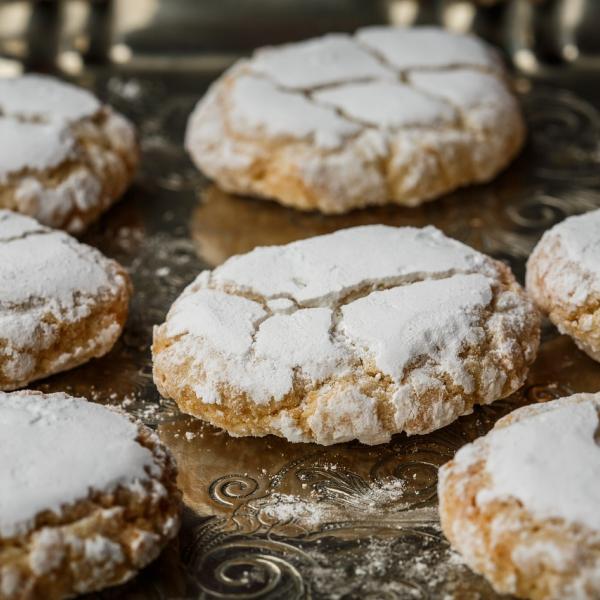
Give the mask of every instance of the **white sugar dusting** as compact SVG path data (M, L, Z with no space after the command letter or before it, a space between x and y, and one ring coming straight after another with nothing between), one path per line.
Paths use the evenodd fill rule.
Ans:
M258 50L252 62L252 69L257 72L266 75L279 84L292 89L301 89L338 83L350 80L381 77L393 78L395 74L368 52L355 43L351 36L340 34L330 34L322 37L277 47Z
M108 491L119 485L128 486L148 479L153 463L152 453L137 442L138 428L124 416L99 405L62 394L42 395L29 392L16 392L9 394L0 392L0 438L2 442L2 460L0 464L0 537L10 537L25 533L32 525L36 515L47 509L60 516L62 507L87 498L91 490Z
M100 110L101 104L90 92L52 77L33 74L29 74L15 78L0 78L0 114L10 117L18 117L24 119L70 122L74 122L87 117L91 117Z
M578 216L570 217L557 225L544 235L550 237L559 236L571 259L596 277L597 290L600 290L600 210L596 210Z
M280 524L293 523L306 527L313 528L327 523L343 520L354 514L360 513L364 515L376 514L393 506L397 508L403 506L403 497L406 490L406 483L401 479L386 479L386 480L370 482L366 488L358 491L353 495L351 505L334 498L320 497L313 492L311 496L307 497L289 494L273 493L268 498L268 504L260 508L261 514L275 521Z
M581 394L554 401L540 407L537 413L528 416L505 427L492 430L484 439L487 450L486 469L492 480L490 487L482 489L477 496L477 503L485 503L493 500L512 497L520 501L525 508L541 519L560 518L567 522L583 525L595 530L600 530L600 447L595 438L599 428L600 395Z
M263 133L273 137L288 137L307 138L312 136L316 144L325 147L339 147L345 138L360 131L357 125L337 115L335 111L327 107L318 106L301 95L281 90L267 80L252 76L241 76L234 84L231 100L232 118L236 120L242 131L247 131L249 135Z

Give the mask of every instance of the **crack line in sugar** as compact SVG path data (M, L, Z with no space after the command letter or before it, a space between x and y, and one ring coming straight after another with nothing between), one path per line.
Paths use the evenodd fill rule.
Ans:
M51 230L45 229L40 229L34 230L27 231L19 235L7 237L0 238L0 244L7 243L24 240L38 235L46 235L56 233ZM3 219L0 223L4 221Z

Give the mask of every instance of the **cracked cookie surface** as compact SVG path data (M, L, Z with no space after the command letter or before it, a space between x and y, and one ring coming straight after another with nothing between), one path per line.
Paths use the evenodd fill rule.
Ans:
M180 494L175 485L176 471L173 459L154 433L144 426L131 420L125 413L61 393L47 395L30 391L8 393L0 392L0 435L3 459L0 463L0 599L5 600L47 599L59 600L124 582L156 557L165 545L178 531L180 519Z
M486 577L498 592L536 600L560 600L567 598L590 600L600 597L600 422L600 394L578 394L568 397L518 409L499 421L491 432L459 450L454 459L441 468L439 479L440 516L444 533L472 569Z
M257 50L249 60L240 60L214 83L197 105L188 123L185 145L197 166L227 191L266 197L300 209L339 213L361 207L392 202L412 207L463 185L490 180L515 157L524 140L525 129L518 104L507 85L501 64L494 51L478 39L428 27L413 28L372 27L356 31L356 35L332 34L302 42Z
M175 399L183 411L207 420L234 435L279 435L291 441L330 444L356 439L371 444L386 442L394 432L425 433L441 427L470 412L475 403L490 403L513 392L522 384L539 344L539 315L506 266L446 236L432 226L422 229L367 225L280 246L258 248L247 254L233 257L213 271L203 271L172 305L165 323L155 329L153 346L154 380L163 395Z
M101 103L89 92L47 76L27 75L16 78L0 79L0 136L2 143L0 150L0 208L10 209L34 217L43 224L77 233L81 231L122 195L131 182L138 160L138 150L133 127L127 119Z
M569 218L555 226L546 232L530 256L527 266L527 289L535 301L562 333L569 335L575 342L577 346L595 360L600 362L600 209L585 214Z
M30 218L10 211L0 210L0 391L23 387L32 381L72 368L108 352L120 335L127 316L131 287L127 273L117 262L108 259L95 249L80 243L68 234L47 228Z

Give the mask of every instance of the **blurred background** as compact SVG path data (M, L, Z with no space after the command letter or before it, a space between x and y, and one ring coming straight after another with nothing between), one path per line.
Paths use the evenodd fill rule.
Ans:
M257 46L300 39L333 31L352 31L360 26L377 23L404 25L436 23L459 32L472 31L499 46L516 69L529 75L543 75L557 69L595 69L600 63L600 39L597 33L600 22L600 2L595 0L398 0L38 0L0 0L0 75L18 74L23 68L45 71L57 71L76 77L83 69L110 66L115 69L218 71Z

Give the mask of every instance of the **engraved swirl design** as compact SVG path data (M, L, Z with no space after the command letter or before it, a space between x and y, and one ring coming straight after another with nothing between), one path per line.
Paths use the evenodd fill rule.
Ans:
M257 481L251 477L246 475L232 474L234 475L226 475L212 482L209 488L209 494L211 498L223 505L231 507L235 505L237 500L248 498L256 492L259 486Z

